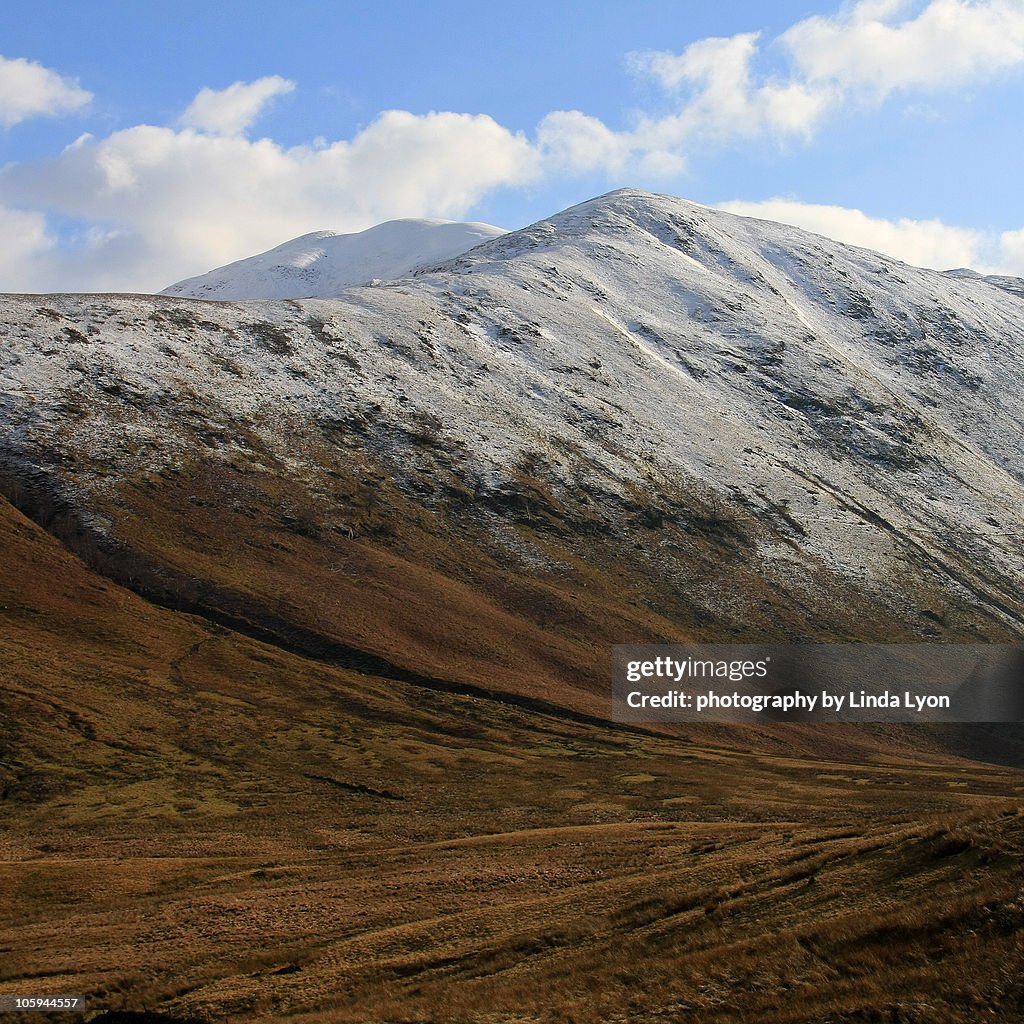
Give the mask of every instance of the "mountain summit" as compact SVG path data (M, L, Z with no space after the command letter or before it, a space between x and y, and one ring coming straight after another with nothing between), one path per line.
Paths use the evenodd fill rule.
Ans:
M504 234L504 230L488 224L419 219L404 219L385 222L358 233L313 232L293 239L270 250L169 286L160 294L218 300L273 299L334 296L347 287L366 284L375 279L389 280L406 276L422 264L452 258L481 243Z

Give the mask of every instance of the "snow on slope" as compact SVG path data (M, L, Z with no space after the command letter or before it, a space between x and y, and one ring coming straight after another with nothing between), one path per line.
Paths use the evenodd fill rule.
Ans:
M169 286L160 294L230 301L266 298L332 297L348 287L407 276L421 264L451 258L504 233L503 229L481 223L407 219L384 222L359 233L340 234L329 231L314 232L292 239L268 251Z
M982 281L1018 296L1024 297L1024 278L1004 275L983 275L969 268L960 268L944 272L951 276L963 279L970 279Z
M561 500L566 517L583 504L636 547L637 569L714 603L740 600L713 579L692 579L680 543L688 522L668 495L711 493L765 525L749 552L766 579L799 579L841 601L845 582L942 615L945 593L1024 632L1024 300L985 283L916 268L794 228L710 210L682 200L623 189L491 241L402 281L346 291L340 299L212 305L165 297L11 297L3 300L1 441L10 462L58 477L82 497L196 457L248 458L246 437L255 436L295 473L314 481L327 431L342 429L349 445L365 446L422 500L444 508L437 467L456 472L485 514L528 468ZM642 499L662 524L653 534L625 525Z

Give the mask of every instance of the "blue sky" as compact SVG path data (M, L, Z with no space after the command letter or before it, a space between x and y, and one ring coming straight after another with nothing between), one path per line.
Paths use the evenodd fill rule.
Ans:
M1024 0L858 0L840 6L823 2L523 2L513 8L466 2L402 3L27 3L10 0L0 10L0 290L152 290L315 229L359 230L381 220L407 216L472 219L515 228L614 187L633 185L801 225L923 265L1024 273L1024 194L1019 185L1024 144Z

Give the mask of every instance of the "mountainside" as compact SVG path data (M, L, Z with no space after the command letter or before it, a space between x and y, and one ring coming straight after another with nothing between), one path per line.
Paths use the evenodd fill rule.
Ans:
M375 280L402 278L424 263L451 258L505 232L488 224L407 219L386 222L357 233L314 232L291 240L268 251L176 283L163 290L161 294L218 300L273 299L335 296L343 289Z
M793 229L707 210L680 200L626 191L602 197L399 282L349 290L342 299L212 304L169 298L51 296L4 299L4 456L28 497L72 512L101 548L191 576L201 563L224 584L226 571L180 521L209 516L234 548L249 529L283 523L315 564L370 549L423 564L509 612L521 591L475 580L464 568L483 555L504 571L571 595L574 612L539 612L535 596L520 602L535 625L564 636L596 635L607 641L665 636L1002 639L1021 635L1024 570L1021 440L1024 430L1021 299L979 282L919 270ZM319 634L392 653L319 610ZM610 626L571 625L597 601L615 609ZM249 548L231 557L261 565L282 555ZM604 694L604 667L596 678L573 669L585 689ZM451 667L446 642L430 663Z
M0 995L81 991L95 1008L162 1011L161 1022L633 1022L757 1020L763 1024L896 1020L938 1024L1021 1018L1024 744L1019 727L613 725L610 716L610 644L680 640L1021 641L1024 635L1024 298L984 280L920 270L798 230L624 189L388 280L323 298L212 302L172 296L32 295L0 296L0 805L3 815Z
M949 275L963 279L970 279L982 281L1018 296L1024 296L1024 278L1002 275L982 275L968 268L961 268L945 272Z

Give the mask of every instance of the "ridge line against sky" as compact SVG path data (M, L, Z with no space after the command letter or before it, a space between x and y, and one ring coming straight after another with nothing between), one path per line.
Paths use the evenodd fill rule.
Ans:
M499 38L496 26L478 22L475 36L432 41L422 68L451 63L458 83L420 73L416 110L371 104L403 90L391 82L366 87L351 104L359 117L334 139L294 131L315 128L317 111L329 122L371 72L340 62L332 74L311 60L291 75L292 49L326 28L297 17L279 33L284 43L259 55L283 66L249 78L244 23L220 26L242 34L214 66L219 82L193 80L174 48L200 26L186 17L161 21L169 64L144 68L108 24L109 45L123 54L120 74L99 71L103 58L51 40L55 9L70 36L75 30L71 5L45 4L18 12L24 51L0 56L0 132L6 149L0 174L0 290L158 290L171 282L237 260L312 230L356 231L399 216L481 220L516 228L602 191L629 185L685 196L739 213L788 222L921 265L1024 275L1024 202L1017 197L1024 84L1024 0L864 0L786 21L785 2L768 28L759 4L737 3L727 13L698 0L672 20L673 4L651 0L625 28L613 8L589 7L592 39L554 32L552 25L581 12L577 4L557 5L533 35L511 36L524 67L504 90L491 62L477 59L473 41ZM160 91L162 118L132 122L129 95ZM395 79L414 74L386 34L373 56L392 60ZM353 42L374 49L371 23L346 24ZM546 52L562 54L563 78L539 60ZM440 109L454 89L473 111ZM536 79L537 88L516 107L508 97ZM438 18L467 8L454 0L433 9ZM410 11L409 5L384 3L382 17ZM615 66L595 68L601 45ZM553 103L575 89L576 106ZM131 21L122 31L139 34L143 24ZM252 32L269 32L254 16ZM602 87L596 73L620 87Z

